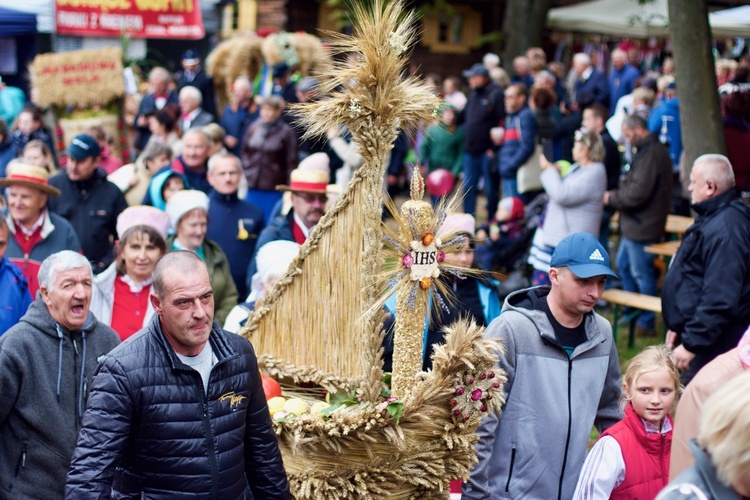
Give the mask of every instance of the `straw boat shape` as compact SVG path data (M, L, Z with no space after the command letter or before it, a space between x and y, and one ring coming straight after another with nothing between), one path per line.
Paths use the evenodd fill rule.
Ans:
M294 498L445 498L450 479L466 478L475 459L476 430L484 411L500 412L505 373L494 368L502 349L495 341L483 338L483 329L464 321L447 328L445 345L435 348L432 371L412 374L411 389L399 399L404 408L399 420L387 412L381 393L383 389L382 351L384 311L377 306L387 292L385 284L382 217L385 157L401 128L409 129L420 121L433 118L440 102L422 81L402 75L408 49L415 38L415 20L400 1L375 0L371 9L355 5L354 37L335 35L334 51L358 53L360 63L349 67L341 63L320 83L324 99L296 106L309 136L318 136L334 125L348 128L365 161L333 208L321 219L287 271L252 314L241 333L253 343L259 355L259 367L282 382L285 395L303 398L310 404L321 400L324 391L356 394L358 403L338 408L326 418L318 414L305 414L293 419L274 422ZM485 382L481 402L462 392L480 378Z

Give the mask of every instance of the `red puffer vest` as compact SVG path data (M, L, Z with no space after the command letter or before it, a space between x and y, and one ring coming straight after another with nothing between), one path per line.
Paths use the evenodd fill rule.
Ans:
M625 480L613 491L609 499L646 500L653 500L657 495L668 483L670 457L672 434L671 430L663 434L654 433L648 434L644 428L644 424L630 404L626 407L624 419L602 433L602 436L611 436L617 441L621 449L626 468ZM671 425L671 417L667 416Z

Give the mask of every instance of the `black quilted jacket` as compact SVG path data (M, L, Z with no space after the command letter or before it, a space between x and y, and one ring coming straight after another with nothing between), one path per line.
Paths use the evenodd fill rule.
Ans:
M289 488L276 438L272 428L253 348L246 339L223 331L215 321L209 341L218 360L211 372L207 395L199 373L181 362L163 336L158 315L148 326L113 350L101 363L94 378L76 450L73 456L66 487L66 498L198 498L231 499L243 498L276 499L289 498Z

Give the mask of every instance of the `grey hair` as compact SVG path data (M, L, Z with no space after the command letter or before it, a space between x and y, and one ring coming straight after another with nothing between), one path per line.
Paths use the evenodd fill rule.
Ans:
M203 97L199 89L193 86L184 86L179 92L179 97L186 97L195 101L200 105L203 101Z
M184 250L180 250L168 253L159 259L154 267L152 275L152 281L155 294L162 300L167 292L165 281L166 277L170 275L179 276L195 272L198 265L202 267L208 275L208 271L205 262L194 252Z
M93 280L93 272L89 261L82 255L76 252L69 250L64 250L48 256L42 263L38 273L38 280L40 288L44 288L50 290L55 282L57 272L63 272L82 267L87 268Z
M542 70L535 75L534 82L536 83L542 80L547 80L553 83L557 83L557 78L550 71L546 70Z
M729 160L726 156L719 154L704 154L696 159L693 164L693 170L700 164L702 167L704 177L709 178L715 181L719 190L723 192L727 191L735 186L735 177L732 166Z
M648 123L644 118L636 114L632 114L625 117L622 125L629 130L635 130L637 127L648 131Z
M239 76L234 80L233 85L235 86L240 85L248 89L252 89L253 85L249 77L245 76Z
M169 80L170 76L169 71L162 67L154 67L149 73L149 79L155 77L159 77L163 82Z
M182 139L184 142L187 135L195 134L200 135L204 138L206 145L211 145L212 141L208 134L204 131L202 127L195 127L191 128L184 132Z
M591 64L591 60L589 55L585 53L576 53L573 58L573 63L578 62L582 64L586 64L588 66L592 65Z
M217 161L229 158L230 159L234 160L237 166L237 170L242 173L242 168L240 160L237 156L225 150L223 150L216 153L210 157L207 164L208 168L208 173L213 172Z
M586 138L588 142L588 159L593 162L603 162L606 152L600 134L597 132L592 130L584 132Z
M154 160L156 158L161 155L165 155L171 159L173 156L173 152L171 147L167 144L154 141L149 143L142 153L141 156L143 162Z

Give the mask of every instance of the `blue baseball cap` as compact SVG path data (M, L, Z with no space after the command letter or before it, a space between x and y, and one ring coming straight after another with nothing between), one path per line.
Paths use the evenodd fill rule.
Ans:
M197 50L191 49L187 49L189 50L184 51L181 57L182 62L189 65L198 64L200 61L200 55Z
M489 72L487 68L483 64L479 63L475 63L470 69L466 70L462 73L465 78L469 78L475 76L481 76L489 78Z
M553 252L550 263L550 267L567 267L575 275L580 278L587 278L605 275L617 278L617 276L610 267L610 258L607 251L591 233L582 232L573 234L561 240Z
M75 160L80 161L84 160L89 157L96 157L100 156L101 151L98 143L95 138L87 134L80 134L74 138L65 153L74 158Z

